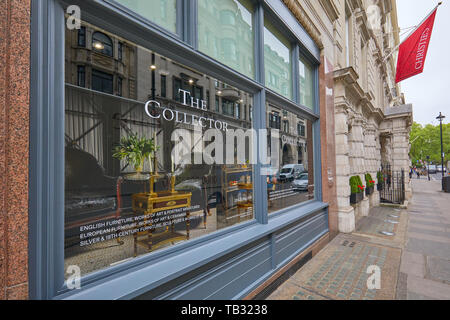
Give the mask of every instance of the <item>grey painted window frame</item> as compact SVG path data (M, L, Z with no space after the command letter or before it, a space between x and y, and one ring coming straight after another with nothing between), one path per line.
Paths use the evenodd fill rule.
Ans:
M315 61L316 68L315 87L317 96L315 110L311 110L281 96L264 87L264 12L283 3L279 0L270 1L270 6L261 1L255 1L255 81L195 50L197 46L196 18L196 0L186 0L185 5L177 5L178 18L182 19L184 27L180 28L177 20L177 34L173 34L109 0L93 0L88 2L80 0L50 0L46 1L32 0L31 47L30 156L29 275L29 295L31 299L85 298L90 297L132 298L214 259L305 217L327 208L327 204L321 203L320 137L318 93L318 61ZM155 51L254 95L253 118L255 129L266 129L265 99L275 103L281 103L313 122L314 141L315 199L268 215L266 181L260 174L262 168L260 164L255 165L254 175L255 187L255 219L167 249L136 258L131 261L90 274L82 278L83 288L73 292L68 290L64 282L64 214L64 163L64 71L64 50L65 26L64 7L75 4L82 8L82 19L94 23L107 30L122 36L137 44ZM182 250L190 249L193 253L199 252L198 246L211 241L223 241L233 233L234 242L220 249L203 252L201 262L191 261L182 268L164 278L150 279L145 283L137 282L136 276L149 268L164 272L164 267L154 262L165 257L174 257ZM296 42L293 52L294 57L298 57L300 42ZM122 281L120 288L111 291L119 277ZM296 81L293 85L294 92L298 86Z

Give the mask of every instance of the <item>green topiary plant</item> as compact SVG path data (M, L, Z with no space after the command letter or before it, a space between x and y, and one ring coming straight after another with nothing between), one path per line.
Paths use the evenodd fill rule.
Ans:
M367 187L373 187L375 184L375 180L374 182L370 173L367 173L365 176L366 183Z
M377 176L378 184L384 183L383 182L383 174L379 171L377 172Z
M351 194L362 193L364 189L364 186L360 177L361 176L352 176L350 179Z

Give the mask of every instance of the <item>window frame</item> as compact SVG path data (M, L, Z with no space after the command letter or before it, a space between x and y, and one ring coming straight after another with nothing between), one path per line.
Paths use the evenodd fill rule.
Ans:
M82 27L78 30L77 41L77 46L81 47L86 48L86 28L84 26L80 26Z
M86 66L84 65L77 65L77 86L85 88L86 86Z
M160 281L168 281L197 267L199 263L205 263L235 250L237 245L244 246L264 236L329 206L321 202L320 140L318 68L320 61L319 51L310 49L312 40L302 29L296 19L294 26L286 27L294 44L292 69L298 70L296 63L300 49L307 51L316 66L315 79L315 109L311 110L298 104L295 91L299 84L293 71L292 83L294 102L265 87L264 70L264 14L270 13L283 25L292 22L293 16L285 16L286 22L272 10L291 13L280 0L255 1L255 80L251 79L196 50L196 0L184 0L183 5L177 5L177 33L173 34L119 5L113 0L97 0L88 2L81 0L50 0L45 1L32 1L32 32L31 77L30 142L30 259L29 296L33 299L89 298L101 294L107 297L131 298L156 287ZM314 164L316 199L268 215L266 186L266 179L260 174L263 167L260 163L254 166L254 220L224 229L161 251L157 251L82 277L83 289L71 293L64 281L64 218L64 127L64 108L56 107L64 104L65 85L64 74L57 66L64 65L65 43L65 22L64 9L71 5L79 5L82 9L83 19L119 36L197 70L228 84L253 95L253 102L249 110L254 129L266 129L266 101L300 113L306 119L313 121ZM230 233L234 233L233 241L224 247L212 249L199 261L182 264L178 272L142 283L127 280L119 293L110 288L116 280L127 278L117 276L128 274L131 268L135 270L130 276L137 277L139 272L145 272L152 268L164 274L164 267L155 266L155 261L187 249L195 251L207 242L220 241Z
M92 39L91 44L93 48L92 50L97 53L102 54L109 57L113 57L114 59L114 43L110 37L104 33L99 31L97 31L92 34ZM94 47L94 37L96 34L100 35L104 37L109 40L108 46L110 45L111 54L106 53L105 51L105 47L102 49L101 50ZM101 41L103 45L105 45L105 41Z

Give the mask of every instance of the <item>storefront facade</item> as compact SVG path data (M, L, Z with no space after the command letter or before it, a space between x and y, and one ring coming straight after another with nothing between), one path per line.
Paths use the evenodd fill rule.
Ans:
M1 284L8 298L51 299L238 299L263 298L287 270L301 266L337 231L334 140L332 61L327 59L327 47L332 56L332 42L303 27L306 22L296 11L302 9L298 2L235 0L207 1L197 0L136 1L120 0L70 1L8 1L1 12L5 17L3 56L11 67L18 52L28 52L19 63L25 72L15 73L16 69L4 70L2 98L4 133L4 168L2 204L7 215L0 221L6 231L1 252L5 272ZM29 35L30 41L14 42L14 29ZM23 83L15 95L11 83ZM328 17L325 25L332 31L332 22ZM27 156L18 158L13 148ZM323 18L329 16L321 6Z

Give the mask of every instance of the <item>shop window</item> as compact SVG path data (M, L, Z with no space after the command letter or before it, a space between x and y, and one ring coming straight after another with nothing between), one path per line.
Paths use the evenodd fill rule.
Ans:
M299 81L300 89L299 87L300 97L300 104L301 104L311 109L314 109L314 103L315 99L314 98L315 94L314 85L314 70L313 66L304 59L300 59L299 64Z
M153 22L174 33L176 33L176 23L177 25L176 16L177 18L176 10L177 0L139 0L141 1L133 0L114 0L117 2L131 10L135 12L139 15Z
M308 138L303 135L299 131L290 133L288 120L283 120L283 129L281 132L278 127L279 119L279 114L276 112L272 112L270 118L268 129L268 141L270 161L270 166L269 173L267 177L268 193L268 205L269 213L273 213L286 208L314 199L314 177L312 131L312 123L305 119L305 124L307 131L311 134L307 134ZM282 110L283 118L286 113L287 118L293 118L300 115L287 110Z
M86 28L83 26L82 25L78 31L78 37L77 42L79 47L86 47Z
M291 58L291 46L287 38L266 18L265 17L264 38L264 60L266 80L266 86L278 93L292 100L292 73L291 69L292 65Z
M113 94L113 75L96 70L92 70L92 88L93 90L111 94Z
M199 50L219 61L251 78L254 78L254 43L253 6L251 0L198 0L198 19L199 23L198 28ZM203 35L206 34L212 34L214 39L211 44ZM219 20L214 14L213 16L208 8L212 8L213 12L217 12L219 16ZM219 52L218 43L221 47ZM228 8L224 10L221 8Z
M75 78L65 85L65 199L64 204L65 266L77 265L85 275L137 257L165 249L237 224L253 220L253 167L250 161L250 133L242 144L239 137L227 136L232 130L241 129L245 132L252 128L249 122L242 122L214 111L204 99L203 88L213 88L217 80L130 42L124 40L124 46L130 48L130 58L124 61L124 73L120 75L94 69L92 73L92 90L80 89L81 82ZM123 98L104 94L113 92L113 79L117 79L118 93L122 82L140 78L150 79L152 71L145 62L151 60L155 54L156 70L168 70L161 78L161 88L155 88L157 92L164 92L164 83L169 80L174 86L173 96L149 102L149 86L136 86L136 97ZM66 68L76 68L78 54L67 44ZM228 85L226 90L235 91L252 104L252 94ZM236 101L223 99L225 111L233 114ZM202 80L191 79L186 75L194 73ZM132 53L139 52L143 59L137 59ZM199 104L191 104L191 98L199 99ZM117 38L108 32L107 37ZM217 90L212 96L220 96Z
M101 32L94 32L92 39L92 46L95 51L99 52L112 57L113 55L113 43L110 37Z

